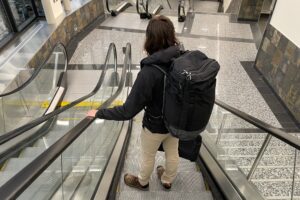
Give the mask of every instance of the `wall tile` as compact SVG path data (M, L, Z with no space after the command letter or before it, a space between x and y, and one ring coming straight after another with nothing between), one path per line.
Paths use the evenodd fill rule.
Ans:
M295 44L294 44L290 41L289 41L286 48L285 55L286 56L287 56L289 60L294 61L294 57L296 52L296 48Z
M49 38L36 54L34 56L29 63L29 67L35 68L42 64L45 60L50 54L53 46L58 42L62 43L66 46L72 38L98 17L104 14L104 10L103 1L97 0L92 0L81 8L65 18Z
M276 46L278 46L279 40L280 42L281 34L278 32L280 31L275 30L272 37L271 42Z
M242 0L240 8L238 15L238 19L245 20L258 20L260 15L263 3L264 0Z
M263 43L261 47L258 52L258 55L256 61L256 67L263 75L279 96L296 119L300 122L300 49L291 41L283 35L280 31L276 30L273 26L269 24L266 30L265 38L263 38Z
M280 65L283 58L283 56L282 52L278 49L276 49L275 53L272 55L274 55L272 60L271 64L277 67ZM268 54L271 55L273 54Z
M285 48L286 49L288 41L283 35L281 38L280 36L280 40L278 45L278 49L282 52L284 52Z

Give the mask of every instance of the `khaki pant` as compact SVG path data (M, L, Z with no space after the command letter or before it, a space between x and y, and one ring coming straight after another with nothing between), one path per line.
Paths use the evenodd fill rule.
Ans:
M148 129L144 128L141 134L141 155L142 159L140 172L138 177L140 184L144 185L148 184L151 175L153 171L155 160L156 153L161 143L163 143L163 147L165 152L166 161L165 164L165 171L160 180L164 183L172 183L176 176L179 162L178 145L178 139L174 137L169 134L159 134L151 133Z

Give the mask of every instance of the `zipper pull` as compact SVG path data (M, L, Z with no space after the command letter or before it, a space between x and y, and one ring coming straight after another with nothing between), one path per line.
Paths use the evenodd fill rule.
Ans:
M182 70L184 71L180 74L184 75L187 75L189 72L185 70Z
M190 81L192 80L192 75L190 71L187 75L187 80L191 80Z
M183 72L181 74L186 76L186 80L191 80L192 79L192 75L191 72L189 72L185 70L183 70Z

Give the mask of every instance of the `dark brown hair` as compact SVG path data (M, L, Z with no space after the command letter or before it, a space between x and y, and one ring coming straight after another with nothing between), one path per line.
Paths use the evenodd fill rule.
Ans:
M146 30L146 40L144 46L144 48L147 52L150 55L160 50L165 49L171 46L177 45L179 43L175 35L175 31L174 26L170 19L169 18L162 15L160 15L154 17L150 20Z

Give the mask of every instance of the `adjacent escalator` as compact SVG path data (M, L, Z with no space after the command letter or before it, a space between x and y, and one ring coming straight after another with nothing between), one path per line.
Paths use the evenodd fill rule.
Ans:
M98 184L98 179L105 167L105 162L109 158L111 149L113 149L116 141L119 137L120 130L124 127L124 123L87 118L86 114L88 110L99 105L95 103L95 106L85 107L80 109L73 107L69 109L52 116L48 120L55 122L44 133L40 133L39 138L33 141L31 145L28 145L21 150L17 157L10 157L3 166L0 173L1 197L2 199L19 197L19 199L45 199L52 198L57 199L76 198L82 195L93 195L95 188L92 188L92 184ZM122 68L108 67L108 72L105 76L100 91L89 99L90 102L103 102L100 107L107 107L111 105L119 105L126 97L128 92L123 89L124 85L129 86L131 76L130 72L126 73L128 67L131 63L131 46L127 45L125 58L125 63ZM20 184L22 188L22 192L14 189L14 194L8 194L11 192L4 188L12 188L10 184ZM19 176L24 173L30 176L29 179ZM116 53L113 60L115 64L109 66L116 66ZM35 175L30 172L34 171ZM84 187L88 183L88 187ZM79 186L82 186L79 191ZM30 173L26 172L28 169ZM23 180L16 180L20 178Z
M263 122L218 100L217 101L206 132L202 133L203 143L200 153L199 161L202 173L206 171L206 177L212 188L219 188L219 193L218 198L222 199L279 199L283 200L294 199L299 199L300 195L300 181L299 177L300 167L300 156L299 152L300 148L300 144L299 133L288 133Z
M107 0L105 1L106 5L106 8L109 14L110 12L111 16L117 16L117 15L125 10L131 6L132 6L132 2L131 4L129 0L126 1L122 0Z
M160 12L163 8L163 4L161 0L137 0L136 2L136 6L137 12L140 16L141 19L145 19L146 18L150 19L154 16L160 13Z
M53 111L58 105L65 93L67 88L66 82L67 60L67 56L65 48L62 44L58 43L53 49L48 59L37 69L28 69L20 71L17 76L6 88L2 94L0 94L0 136L27 123L30 121L42 116Z
M78 99L71 102L63 102L63 106L39 118L33 120L27 124L21 126L0 136L0 166L4 166L7 164L7 160L12 157L18 156L23 149L27 147L32 145L35 140L39 139L45 135L53 127L55 127L55 124L60 125L64 125L69 124L73 121L80 120L77 113L83 112L89 108L92 107L98 106L102 103L101 99L106 98L103 94L107 94L105 91L102 93L103 90L107 90L104 84L108 84L113 87L119 79L117 71L117 60L116 49L114 44L110 44L107 53L104 64L102 65L98 64L94 64L94 69L101 69L95 71L93 76L98 80L96 84L91 86L91 88L95 87L91 92L84 96ZM49 141L44 141L45 146L47 149L49 145ZM111 77L109 82L105 78L105 77ZM57 115L61 113L60 118Z
M184 22L186 18L186 9L187 5L186 4L186 0L179 0L178 3L178 21L180 22Z

